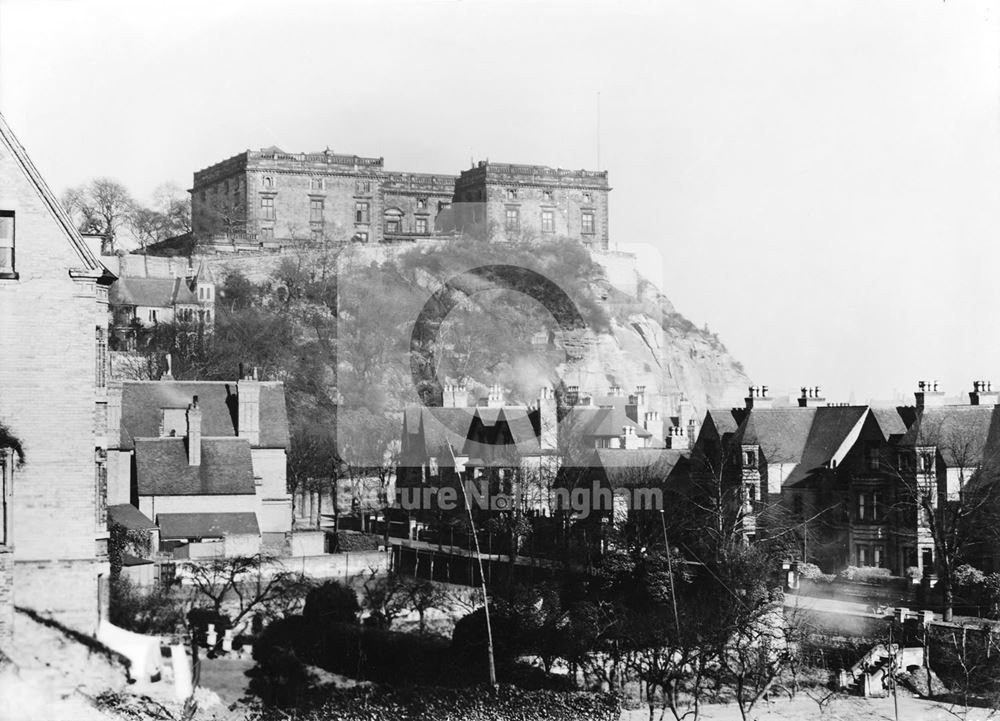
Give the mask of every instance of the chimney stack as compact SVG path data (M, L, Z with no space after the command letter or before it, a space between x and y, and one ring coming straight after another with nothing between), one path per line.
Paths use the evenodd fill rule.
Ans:
M495 384L490 386L487 398L487 407L492 408L501 408L504 404L503 390L499 384Z
M819 385L812 387L802 387L800 396L798 399L798 406L804 408L816 407L826 405L826 399L822 396Z
M938 390L938 381L922 381L918 382L918 390L915 394L915 403L918 408L940 407L944 405L944 392Z
M748 396L745 398L746 408L751 409L757 408L766 409L773 407L773 399L767 395L768 387L764 386L758 387L753 385L748 388Z
M664 431L664 422L658 411L648 411L644 413L643 424L646 431L652 434L652 447L660 448L664 442L665 438Z
M619 439L621 449L634 450L639 449L639 438L635 432L635 428L631 426L623 426L621 435Z
M244 365L240 364L241 376L237 383L237 391L238 413L237 421L239 437L248 439L252 447L258 445L260 432L260 399L261 391L256 368L244 372Z
M445 384L443 388L443 407L450 408L463 408L467 407L467 390L465 385L451 384Z
M567 386L566 393L566 404L572 406L579 403L580 399L579 387L575 385Z
M672 426L669 430L668 435L666 440L667 444L667 448L674 450L687 450L691 447L687 429L679 426Z
M188 461L189 466L200 466L201 458L202 414L198 401L198 397L196 394L186 411L187 429L187 434L186 438Z
M985 381L982 380L973 382L974 390L969 393L970 401L970 405L994 406L998 404L998 397L1000 397L1000 393L992 391L992 385L991 381Z

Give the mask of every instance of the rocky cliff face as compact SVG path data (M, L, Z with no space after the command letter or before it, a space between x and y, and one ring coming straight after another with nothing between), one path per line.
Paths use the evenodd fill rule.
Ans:
M649 409L676 416L676 403L683 397L691 401L700 416L707 408L738 406L750 382L740 363L732 357L718 337L681 316L662 292L639 276L634 257L621 253L598 252L590 255L577 246L532 249L532 255L543 257L537 267L551 277L566 278L568 273L585 273L590 279L575 285L576 300L590 305L590 315L607 315L608 323L602 328L555 335L555 342L546 348L543 331L530 343L522 337L539 326L527 323L524 330L490 336L497 350L464 370L464 378L453 378L446 364L439 369L440 382L466 382L475 398L496 382L506 387L510 402L525 403L535 398L542 383L578 386L582 394L606 395L610 386L617 385L627 394L640 385L646 388ZM442 242L414 260L414 248L386 246L352 248L353 267L380 267L375 286L384 282L383 290L367 289L376 294L397 291L404 275L412 293L430 293L440 283L435 279L447 263L461 264L461 254L470 249ZM235 270L260 283L273 281L282 256L253 257L209 260L219 280ZM517 246L502 248L503 253L495 259L495 246L473 248L476 262L532 263L532 258L518 255ZM472 318L489 317L491 309L485 304L472 311ZM300 259L303 268L313 266L315 258ZM412 296L404 296L399 302L420 305ZM500 323L510 325L512 316L504 316ZM341 273L351 266L341 263Z
M637 386L645 386L651 409L656 409L667 415L676 415L676 403L682 396L691 401L700 416L709 407L728 407L741 404L749 380L742 367L713 335L694 327L675 314L658 318L642 312L612 318L610 331L606 333L587 332L580 337L564 340L568 359L557 367L557 374L565 384L579 386L581 393L605 394L610 385L619 385L627 394Z

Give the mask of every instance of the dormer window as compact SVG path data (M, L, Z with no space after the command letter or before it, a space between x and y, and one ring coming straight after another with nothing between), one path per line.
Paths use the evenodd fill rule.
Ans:
M15 240L14 211L0 211L0 278L16 279L17 275L15 271L14 256Z
M756 456L756 452L752 450L749 450L744 452L744 465L747 467L755 467L757 463Z
M934 458L932 453L928 452L925 452L920 454L920 466L922 471L926 473L933 471L934 467Z

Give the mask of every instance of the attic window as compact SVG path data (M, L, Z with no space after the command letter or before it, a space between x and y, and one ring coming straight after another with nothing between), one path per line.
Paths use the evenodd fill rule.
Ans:
M14 212L0 210L0 279L17 279L15 268L14 243L15 239L14 220Z
M756 464L756 452L751 450L745 452L744 457L744 463L746 467L754 467Z

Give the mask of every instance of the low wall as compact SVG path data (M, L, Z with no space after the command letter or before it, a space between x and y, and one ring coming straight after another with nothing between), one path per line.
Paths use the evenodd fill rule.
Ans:
M282 558L281 565L287 570L304 574L317 579L332 579L349 581L354 578L366 577L373 570L379 574L389 572L389 556L388 552L370 551L363 552L328 554Z

